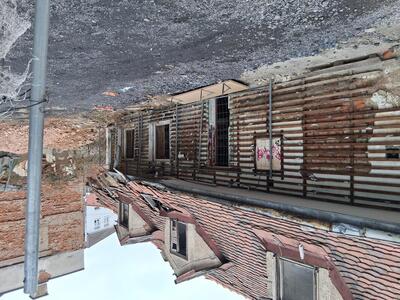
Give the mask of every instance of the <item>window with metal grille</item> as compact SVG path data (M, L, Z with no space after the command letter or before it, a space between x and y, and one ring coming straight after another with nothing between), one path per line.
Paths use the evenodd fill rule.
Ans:
M277 270L278 274L278 289L279 295L278 299L283 300L312 300L316 299L316 269L313 267L305 265L282 258L278 258L278 266Z
M223 97L216 99L216 166L228 166L229 146L229 116L228 101L228 97Z
M171 219L171 224L170 222L171 228L170 240L171 248L171 252L177 254L182 257L187 258L187 245L186 228L186 224L178 221L174 219Z
M169 128L169 124L165 125L156 126L156 159L169 159L170 157L170 139Z
M125 131L125 155L127 159L133 159L134 157L134 137L135 131L132 129Z
M129 208L128 204L120 202L119 209L119 224L127 228L129 227Z

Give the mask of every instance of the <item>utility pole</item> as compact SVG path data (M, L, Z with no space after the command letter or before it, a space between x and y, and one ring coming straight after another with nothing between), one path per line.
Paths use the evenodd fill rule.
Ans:
M31 98L30 102L29 131L28 181L28 196L26 209L25 248L24 275L24 292L34 298L37 292L38 286L38 267L40 224L41 192L41 183L43 144L44 108L46 81L49 17L49 0L36 0L34 34L33 63L33 77Z

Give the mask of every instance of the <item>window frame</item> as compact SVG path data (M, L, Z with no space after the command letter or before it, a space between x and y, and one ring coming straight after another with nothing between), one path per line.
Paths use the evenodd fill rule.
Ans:
M163 162L169 162L171 159L171 120L162 120L164 121L154 122L149 125L150 126L149 130L151 129L152 134L149 134L149 140L151 145L149 145L149 160ZM168 126L169 130L168 140L169 146L168 144L169 156L168 158L157 158L157 127L161 127L159 126Z
M176 219L170 219L170 252L175 255L186 260L188 260L188 243L187 232L188 227L187 224ZM185 249L185 254L180 253L179 244L179 223L185 225L185 237L186 235L185 242L186 242ZM172 246L172 234L173 222L176 222L177 234L177 249L173 249Z
M313 271L313 299L309 299L312 300L317 300L319 296L318 293L318 269L320 268L313 266L309 265L296 261L283 257L276 255L276 299L279 300L283 300L282 296L283 294L282 273L282 261L288 262L297 265L307 268L314 270Z
M171 146L170 139L171 135L170 130L170 123L166 124L155 125L155 148L154 146L155 154L155 159L158 160L170 160L171 156ZM164 156L166 157L157 157L157 146L158 142L157 135L157 128L161 128L159 127L163 127L162 133L164 134L164 138L167 136L165 128L168 128L168 140L165 139L164 142L164 150L163 148ZM168 151L168 155L165 155L165 152ZM168 141L168 143L165 142Z
M131 127L133 128L126 128L125 127L123 136L124 140L124 148L123 146L124 152L124 158L127 160L132 160L136 158L135 151L136 141L135 136L136 132L135 128ZM132 157L127 157L127 150L128 146L127 141L127 133L128 131L132 131Z
M118 224L121 226L125 228L129 229L129 204L128 204L121 202L119 204ZM126 219L125 221L124 214L124 209L126 205L127 213Z
M215 148L214 152L215 158L215 164L213 164L217 167L224 168L229 168L230 164L230 143L229 139L230 125L230 117L229 100L229 96L226 95L215 98ZM218 109L219 105L218 102L223 99L226 99L227 103L227 109L228 113L227 120L227 150L227 160L226 164L220 164L218 160L218 155L219 143L218 138L219 132Z

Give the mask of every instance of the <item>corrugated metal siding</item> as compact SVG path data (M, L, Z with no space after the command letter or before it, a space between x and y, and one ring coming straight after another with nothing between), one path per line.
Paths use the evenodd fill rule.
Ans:
M230 113L229 145L230 159L228 168L212 166L209 150L215 142L209 120L210 102L206 101L146 112L142 112L143 120L142 140L140 160L136 163L128 163L128 174L137 175L152 175L156 170L160 174L226 185L231 185L296 195L330 201L337 201L362 205L397 207L400 202L400 159L386 157L386 146L395 146L400 144L400 104L381 105L371 100L375 92L385 89L388 80L387 70L399 63L395 60L383 61L378 58L370 58L365 60L314 71L306 77L288 82L274 84L272 102L272 135L283 137L283 171L274 171L269 186L267 182L267 171L261 172L255 170L255 135L268 137L268 87L258 88L230 95L229 103ZM148 128L150 123L164 120L170 120L170 130L171 156L168 162L158 163L148 162L149 140ZM128 126L139 126L140 115L136 114L125 118L122 122ZM178 117L178 142L176 145L176 113ZM400 151L395 149L388 152L397 155ZM176 161L177 146L180 159Z

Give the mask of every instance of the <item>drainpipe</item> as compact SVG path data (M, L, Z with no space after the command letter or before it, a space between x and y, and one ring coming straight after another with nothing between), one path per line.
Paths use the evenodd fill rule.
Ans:
M47 62L48 40L49 16L49 0L36 0L34 35L33 62L33 72L32 93L30 103L29 144L28 171L28 194L26 212L25 247L24 276L24 292L34 298L37 292L38 284L38 262L39 246L41 190L41 182L43 146L44 108Z

